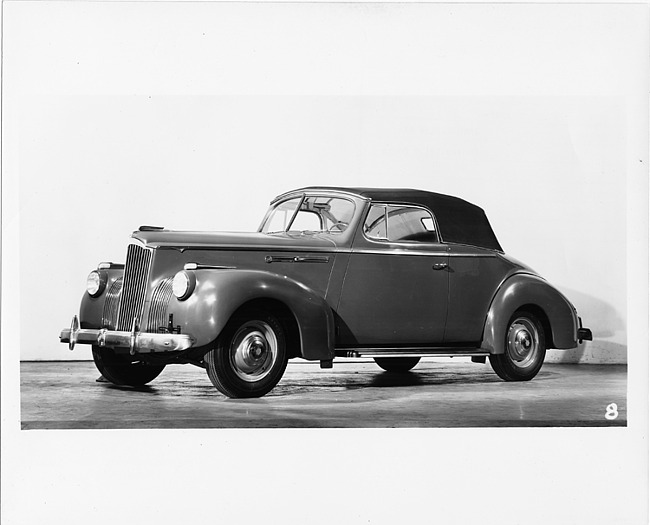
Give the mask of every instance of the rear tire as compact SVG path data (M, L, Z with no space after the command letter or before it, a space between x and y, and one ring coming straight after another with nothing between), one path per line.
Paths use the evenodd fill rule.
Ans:
M535 377L541 368L545 357L546 349L545 335L543 327L539 319L533 314L525 310L518 310L511 318L505 333L505 351L501 354L493 354L489 356L490 363L497 375L506 381L528 381Z
M243 312L230 321L217 340L216 346L206 354L204 358L208 375L214 386L225 395L231 398L246 398L261 397L273 389L282 377L288 362L285 331L282 325L276 317L264 311L251 309Z
M374 359L378 366L389 372L399 373L403 373L407 372L416 366L420 360L420 357L409 357L387 358L378 357Z
M138 386L142 386L148 383L157 377L164 369L166 365L150 365L140 361L135 362L131 362L130 356L117 354L113 349L96 346L92 346L93 359L97 368L105 379L112 383L117 385Z

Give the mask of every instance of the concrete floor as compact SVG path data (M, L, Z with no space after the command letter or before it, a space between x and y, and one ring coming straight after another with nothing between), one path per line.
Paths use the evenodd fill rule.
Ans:
M321 370L317 364L300 361L290 362L283 379L271 393L261 399L235 400L226 398L212 386L204 370L190 365L171 365L147 387L136 389L95 382L99 374L92 362L21 362L21 417L22 429L192 428L351 427L461 427L626 426L626 396L627 374L626 365L587 365L545 364L536 379L523 383L507 383L500 380L488 365L471 363L467 358L423 360L411 373L400 375L384 372L371 361L336 360L333 369ZM617 403L618 415L613 421L604 418L610 403Z

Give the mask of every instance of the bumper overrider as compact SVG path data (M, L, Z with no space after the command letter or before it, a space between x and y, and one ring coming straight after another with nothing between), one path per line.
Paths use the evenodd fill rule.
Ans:
M577 336L579 343L582 343L584 339L585 340L592 341L593 339L592 333L590 329L588 328L584 328L582 325L582 320L579 316L578 318L579 323L579 327L577 331Z
M137 319L134 319L131 331L119 331L104 329L81 329L76 314L73 318L69 329L63 329L60 335L60 342L69 344L69 349L73 350L76 344L84 344L97 345L101 347L118 347L129 348L130 354L160 352L165 352L185 350L192 347L194 341L188 334L160 333L145 333L138 331Z

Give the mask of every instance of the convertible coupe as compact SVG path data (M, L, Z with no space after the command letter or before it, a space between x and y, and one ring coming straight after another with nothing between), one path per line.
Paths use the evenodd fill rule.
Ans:
M285 193L273 200L256 233L181 232L143 225L131 237L124 264L104 262L89 274L79 313L59 337L72 350L76 344L91 344L94 363L107 380L118 385L142 386L157 377L167 364L189 363L205 368L213 385L228 397L262 397L281 380L289 358L319 361L321 368L331 368L336 357L369 357L389 373L407 373L425 356L470 356L474 362L489 362L498 376L507 381L529 381L541 370L547 348L569 349L592 337L569 300L529 267L505 255L482 209L461 199L431 192L403 189L309 187Z

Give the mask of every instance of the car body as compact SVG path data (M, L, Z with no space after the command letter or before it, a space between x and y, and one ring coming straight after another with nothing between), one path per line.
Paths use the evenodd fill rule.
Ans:
M319 361L322 368L331 368L335 357L372 357L387 372L408 372L424 356L471 356L473 361L485 363L487 356L496 373L506 381L530 380L540 371L547 348L569 349L592 337L568 299L530 268L504 253L482 209L461 199L427 191L402 189L307 187L276 196L256 233L180 232L145 226L132 233L125 264L101 263L90 275L79 313L59 337L72 348L78 343L92 345L94 361L103 375L115 384L142 385L154 379L168 363L191 363L205 368L213 384L229 397L259 397L270 391L280 380L289 358Z

